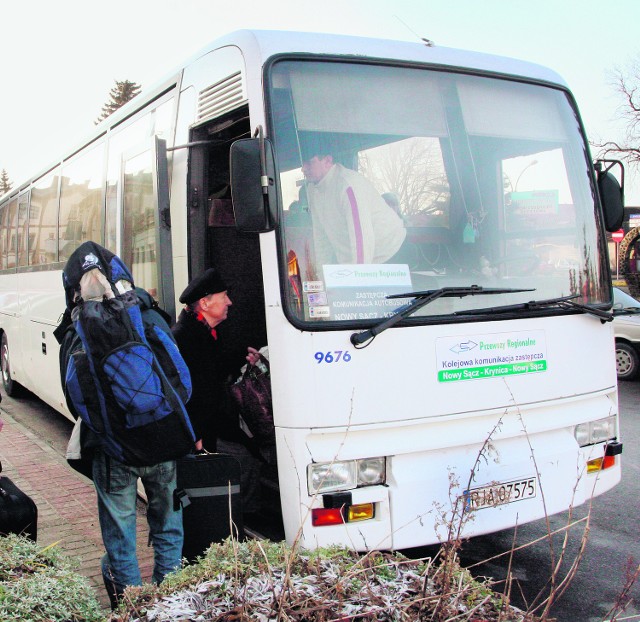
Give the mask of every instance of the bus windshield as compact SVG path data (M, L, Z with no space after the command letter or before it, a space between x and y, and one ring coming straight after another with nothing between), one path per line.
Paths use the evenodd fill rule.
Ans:
M281 232L282 265L287 271L285 297L291 314L303 323L337 322L359 324L389 316L411 298L388 298L392 295L453 287L507 288L515 291L496 297L442 297L416 311L411 321L433 321L463 310L569 296L584 304L609 303L608 281L598 231L590 165L578 118L567 94L562 89L500 78L417 68L338 61L282 60L272 66L269 77L269 101L282 207Z

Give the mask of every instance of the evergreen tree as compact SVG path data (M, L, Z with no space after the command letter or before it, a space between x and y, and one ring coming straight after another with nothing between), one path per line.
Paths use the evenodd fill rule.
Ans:
M112 88L109 94L110 99L102 108L101 114L95 122L97 124L101 122L126 103L139 94L141 90L141 86L128 80L120 81L116 80L116 86Z
M13 185L9 179L8 173L7 173L6 169L2 169L0 176L0 196L8 192L12 189Z

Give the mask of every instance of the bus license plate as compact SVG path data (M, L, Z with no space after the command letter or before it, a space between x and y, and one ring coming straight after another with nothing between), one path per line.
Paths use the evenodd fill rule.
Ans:
M483 487L468 490L464 492L465 504L465 510L478 510L488 507L492 507L536 497L537 491L537 482L535 477L516 480L504 483L498 483Z

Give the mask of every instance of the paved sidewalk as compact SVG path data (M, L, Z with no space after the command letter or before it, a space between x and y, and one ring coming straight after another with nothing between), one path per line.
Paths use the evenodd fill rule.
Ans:
M0 436L0 460L2 464L2 474L8 476L27 494L32 497L38 507L38 544L44 547L55 542L66 555L79 559L81 563L80 572L88 578L104 607L109 606L100 571L100 559L104 552L98 520L95 491L92 482L69 467L64 457L18 422L3 410L0 416L4 423ZM150 581L153 564L153 549L147 546L148 530L142 503L138 515L138 555L143 581Z

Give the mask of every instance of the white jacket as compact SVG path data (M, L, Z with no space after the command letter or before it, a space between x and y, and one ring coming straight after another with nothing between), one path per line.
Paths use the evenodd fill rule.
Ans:
M363 175L335 163L322 180L317 183L310 183L307 187L309 206L313 221L313 234L315 250L318 266L335 263L343 264L382 263L388 260L398 251L407 234L402 220L387 204L371 183Z

